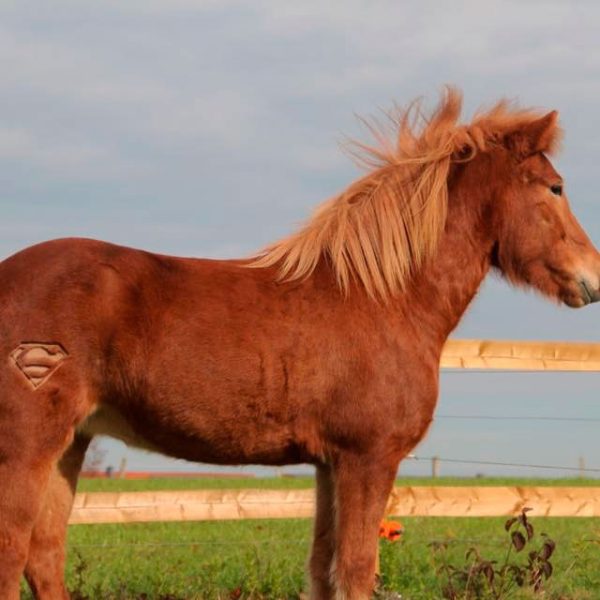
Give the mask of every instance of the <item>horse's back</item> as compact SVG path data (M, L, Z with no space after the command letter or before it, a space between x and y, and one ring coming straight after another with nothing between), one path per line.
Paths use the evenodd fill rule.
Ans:
M54 240L29 247L9 257L0 264L0 325L3 342L10 344L27 340L69 338L71 332L81 333L96 320L95 316L110 304L110 299L107 295L111 287L116 288L116 281L119 277L113 266L114 258L126 250L114 245L92 240L74 238Z

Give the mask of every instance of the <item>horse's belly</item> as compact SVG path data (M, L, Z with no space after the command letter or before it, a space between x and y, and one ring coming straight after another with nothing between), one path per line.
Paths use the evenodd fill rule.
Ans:
M162 422L154 422L145 415L139 415L136 428L114 407L102 405L77 427L79 433L91 437L101 435L120 440L130 447L138 448L192 461L219 464L294 464L312 461L312 454L308 452L305 444L290 433L286 427L262 427L257 423L255 428L247 420L243 430L235 432L227 429L225 422L222 426L213 421L208 429L201 430Z

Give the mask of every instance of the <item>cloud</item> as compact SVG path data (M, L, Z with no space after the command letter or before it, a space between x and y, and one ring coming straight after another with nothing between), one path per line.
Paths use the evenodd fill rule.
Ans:
M81 161L96 152L95 166L113 179L144 168L156 175L155 163L160 160L166 173L174 167L180 176L193 177L193 168L180 172L178 158L191 153L228 156L232 164L253 161L258 168L274 158L296 172L311 165L322 170L324 166L315 159L294 161L298 157L324 156L325 164L339 169L343 163L333 158L337 134L353 128L352 111L369 112L396 99L403 103L423 91L431 93L448 79L483 92L466 96L470 109L505 92L497 82L512 80L506 91L535 89L533 100L538 103L540 85L553 93L552 105L571 92L560 89L560 81L574 81L582 97L596 86L593 77L580 77L594 70L594 53L584 52L595 37L590 4L586 20L560 3L548 3L544 12L532 5L519 6L519 20L513 17L517 4L464 2L464 10L435 3L382 3L379 8L366 10L363 2L286 4L265 0L248 5L237 2L109 2L99 6L60 1L31 19L16 5L2 11L5 17L0 34L0 80L9 109L4 117L31 139L69 137L62 164L69 166L69 152L81 148ZM566 43L563 32L577 28L577 44ZM76 159L63 175L82 177ZM39 165L40 158L32 153L31 162ZM331 150L318 148L326 142ZM48 110L47 120L39 113Z

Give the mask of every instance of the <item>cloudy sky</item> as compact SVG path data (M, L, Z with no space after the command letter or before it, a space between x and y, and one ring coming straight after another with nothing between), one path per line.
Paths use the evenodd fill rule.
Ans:
M0 7L0 256L5 256L34 242L61 236L88 236L165 253L218 257L243 256L293 229L314 205L344 188L359 173L338 147L344 136L361 134L354 115L365 115L421 95L433 103L443 83L453 83L464 89L466 118L478 107L506 96L525 104L559 110L567 138L557 163L575 211L596 243L600 243L599 161L600 155L600 7L594 2L505 1L327 2L158 0L85 2L57 0L51 3L6 1ZM444 374L438 420L418 455L574 466L583 454L589 467L600 467L600 375ZM599 340L600 307L571 312L494 280L488 282L455 336L493 338ZM446 417L483 414L490 416L584 417L588 421L464 420ZM190 468L152 455L128 453L131 468ZM445 473L521 473L511 469L454 464L441 466ZM126 451L114 442L104 444L114 465ZM427 463L406 463L405 473L427 473Z

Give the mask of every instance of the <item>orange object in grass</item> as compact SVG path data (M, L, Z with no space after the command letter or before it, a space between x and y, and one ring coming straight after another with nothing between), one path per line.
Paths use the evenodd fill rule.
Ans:
M389 541L394 542L398 541L401 537L404 531L404 529L401 523L397 521L392 521L383 519L380 526L379 537L386 539Z

